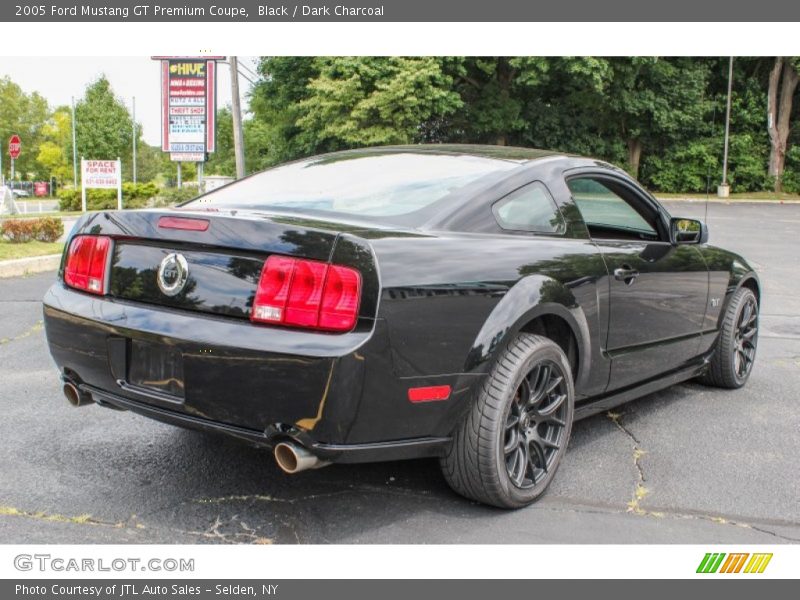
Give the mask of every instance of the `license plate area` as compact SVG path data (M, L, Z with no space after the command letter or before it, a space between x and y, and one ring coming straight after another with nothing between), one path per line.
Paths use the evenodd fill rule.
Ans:
M182 401L185 397L183 359L181 352L172 346L133 339L131 343L131 348L127 380L128 384L142 389L155 391Z

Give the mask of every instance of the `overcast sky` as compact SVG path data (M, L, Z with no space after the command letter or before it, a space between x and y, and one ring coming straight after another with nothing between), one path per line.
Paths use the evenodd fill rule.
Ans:
M103 74L108 78L116 95L130 108L134 95L136 99L136 119L142 125L144 141L152 145L160 146L160 70L157 62L146 57L0 57L0 77L8 76L27 93L36 91L46 98L51 107L70 104L70 97L81 98L87 85ZM230 69L223 65L218 70L218 108L230 104ZM256 57L240 57L240 68L249 78L254 79L241 65L255 71ZM244 109L247 105L247 93L251 85L244 77L240 77L240 91Z

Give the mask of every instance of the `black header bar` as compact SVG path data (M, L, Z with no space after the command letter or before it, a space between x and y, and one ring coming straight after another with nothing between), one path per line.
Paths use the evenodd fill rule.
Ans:
M573 0L566 2L551 0L345 0L338 1L306 0L302 3L270 2L266 0L161 0L154 2L147 0L4 0L0 5L0 22L328 22L582 22L800 22L800 3L783 0L726 0L670 0ZM720 32L709 30L710 37Z

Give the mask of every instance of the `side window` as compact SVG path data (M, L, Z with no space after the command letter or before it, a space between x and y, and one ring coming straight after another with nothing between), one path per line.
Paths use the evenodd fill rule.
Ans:
M556 234L565 232L565 224L558 208L545 186L539 182L534 182L517 190L495 203L492 208L495 217L501 228L514 231L523 231Z
M567 184L574 200L589 230L591 236L597 238L658 240L659 236L654 223L650 222L626 200L622 194L614 191L612 183L606 183L601 180L587 177L578 177L567 180Z

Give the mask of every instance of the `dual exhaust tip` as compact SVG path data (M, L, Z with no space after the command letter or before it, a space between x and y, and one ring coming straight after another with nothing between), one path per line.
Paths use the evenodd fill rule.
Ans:
M277 464L286 474L294 474L305 470L321 468L331 463L320 459L305 448L291 441L284 441L277 444L274 449L274 456Z
M293 474L307 470L321 468L331 463L321 460L307 449L291 441L278 442L274 449L274 456L277 464L286 474ZM94 402L90 395L80 391L78 387L69 380L63 383L63 393L68 402L75 407L85 406Z
M62 389L65 397L72 407L81 407L93 403L93 401L90 395L80 391L76 385L70 381L66 381L64 384Z

